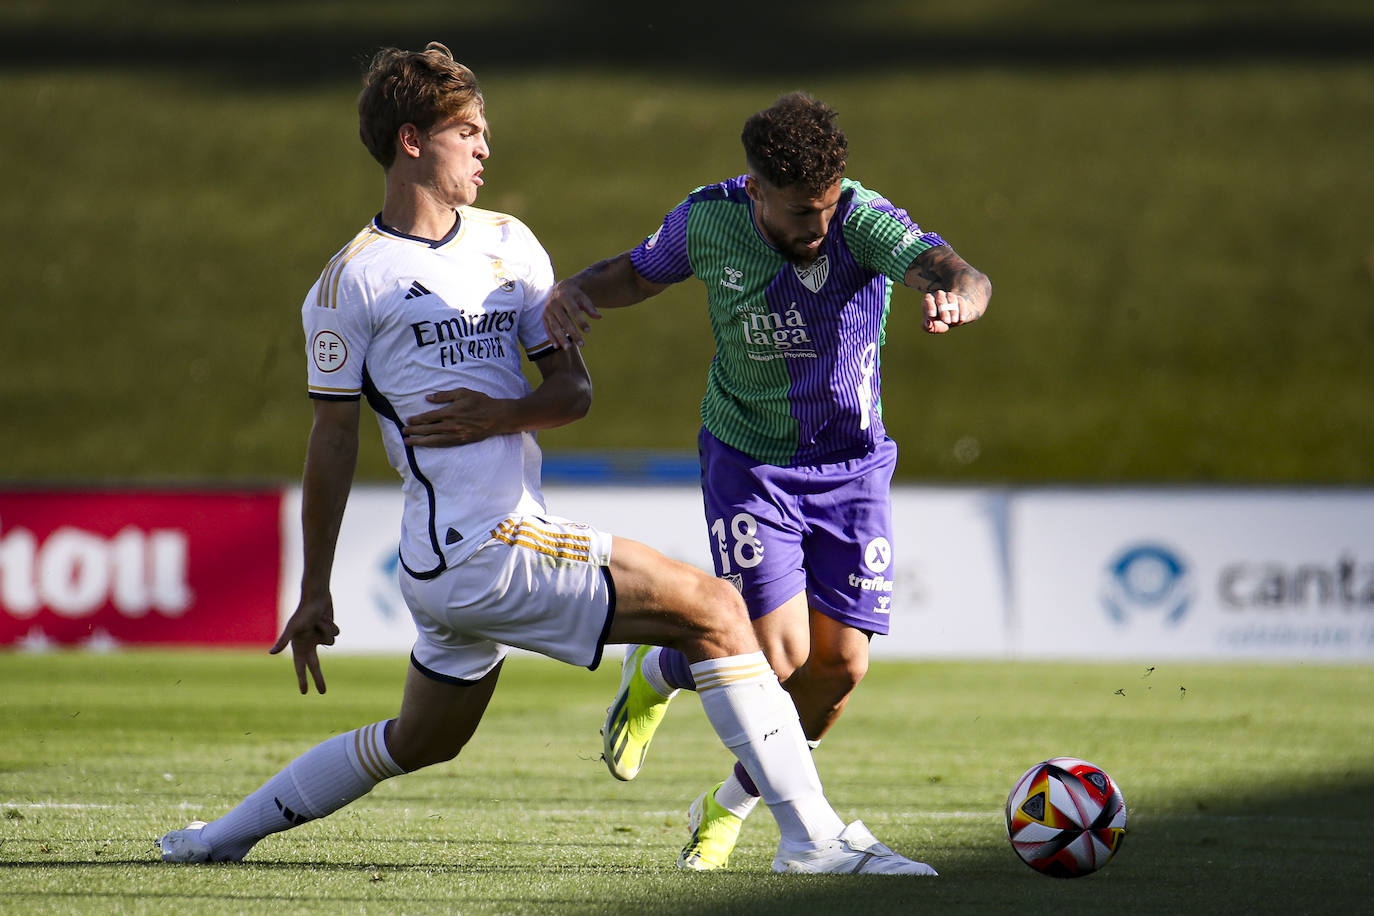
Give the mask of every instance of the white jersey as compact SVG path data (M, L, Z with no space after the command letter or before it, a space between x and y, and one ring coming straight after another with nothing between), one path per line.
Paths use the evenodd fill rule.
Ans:
M532 391L521 370L522 351L534 357L552 348L542 324L542 308L554 281L549 257L527 226L507 215L464 206L452 234L437 242L405 236L375 219L332 259L307 297L302 310L309 357L309 393L312 398L348 400L365 396L377 415L389 461L402 478L405 501L400 548L401 563L412 576L429 579L473 553L498 523L512 515L545 511L540 485L541 456L532 432L503 435L459 447L413 448L403 445L401 431L406 419L437 407L424 398L433 391L464 387L498 398L518 398Z

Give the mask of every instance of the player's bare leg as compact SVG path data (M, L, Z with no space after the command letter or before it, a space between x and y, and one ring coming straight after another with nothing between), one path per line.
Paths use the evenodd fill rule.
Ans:
M400 712L388 727L387 744L393 758L407 772L453 759L470 740L482 718L496 686L501 668L499 663L491 672L473 684L461 685L438 681L424 674L413 666L409 668Z
M788 676L779 675L796 704L808 741L817 742L826 734L842 712L852 694L867 673L869 661L869 636L864 632L835 620L811 608L810 613L810 652L803 664L794 667Z
M328 815L364 795L384 779L454 758L471 738L487 706L499 676L500 665L473 684L459 684L436 681L410 667L399 716L330 738L300 756L224 816L210 823L194 822L190 827L163 835L160 841L163 859L174 862L239 861L264 837Z
M804 592L799 592L768 613L753 619L753 627L761 647L784 685L798 669L805 665L812 651L811 617Z

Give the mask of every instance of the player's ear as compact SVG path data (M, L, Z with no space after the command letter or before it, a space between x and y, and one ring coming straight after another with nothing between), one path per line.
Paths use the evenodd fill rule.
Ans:
M752 173L745 175L745 189L750 199L757 203L762 201L762 192L759 181Z
M408 122L401 125L397 134L397 155L404 155L414 158L418 158L421 152L421 146L422 132L412 123Z

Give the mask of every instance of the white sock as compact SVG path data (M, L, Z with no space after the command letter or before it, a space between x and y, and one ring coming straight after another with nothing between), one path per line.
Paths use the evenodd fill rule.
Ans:
M740 781L738 766L733 768L728 776L716 790L713 797L718 805L742 820L747 818L754 809L760 797L753 788L747 787ZM820 746L820 740L807 740L807 745L813 753Z
M211 846L215 861L238 861L264 836L328 815L366 794L382 780L405 772L391 759L384 740L385 720L324 741L294 760L229 812L204 828L201 838Z
M675 695L678 691L667 683L663 676L659 661L659 656L662 651L661 647L654 647L647 652L641 662L640 670L648 684L662 697L670 698Z
M837 836L845 826L826 800L791 697L781 686L761 651L746 655L712 659L690 665L704 711L723 743L738 757L777 820L784 847L797 848Z
M723 808L741 819L747 818L756 806L759 800L759 796L749 793L743 786L733 771L731 773L714 794L715 801Z

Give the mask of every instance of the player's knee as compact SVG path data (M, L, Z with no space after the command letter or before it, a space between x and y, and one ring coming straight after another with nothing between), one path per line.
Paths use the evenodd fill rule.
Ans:
M808 659L807 649L788 645L769 645L765 644L763 648L770 664L780 680L785 683L797 672L803 669Z
M852 692L856 688L866 675L868 670L868 656L864 654L863 658L847 659L839 678L840 682L846 687L846 693Z
M703 575L700 584L700 604L701 608L699 642L707 655L734 655L756 651L758 647L746 607L738 590L725 580Z
M751 641L753 637L753 627L743 597L737 588L725 579L711 577L712 604L717 608L723 624L733 631L740 631L749 635Z
M839 655L827 658L817 659L813 657L809 666L814 677L828 685L830 691L837 699L847 697L859 684L867 674L869 663L868 654L858 655Z

